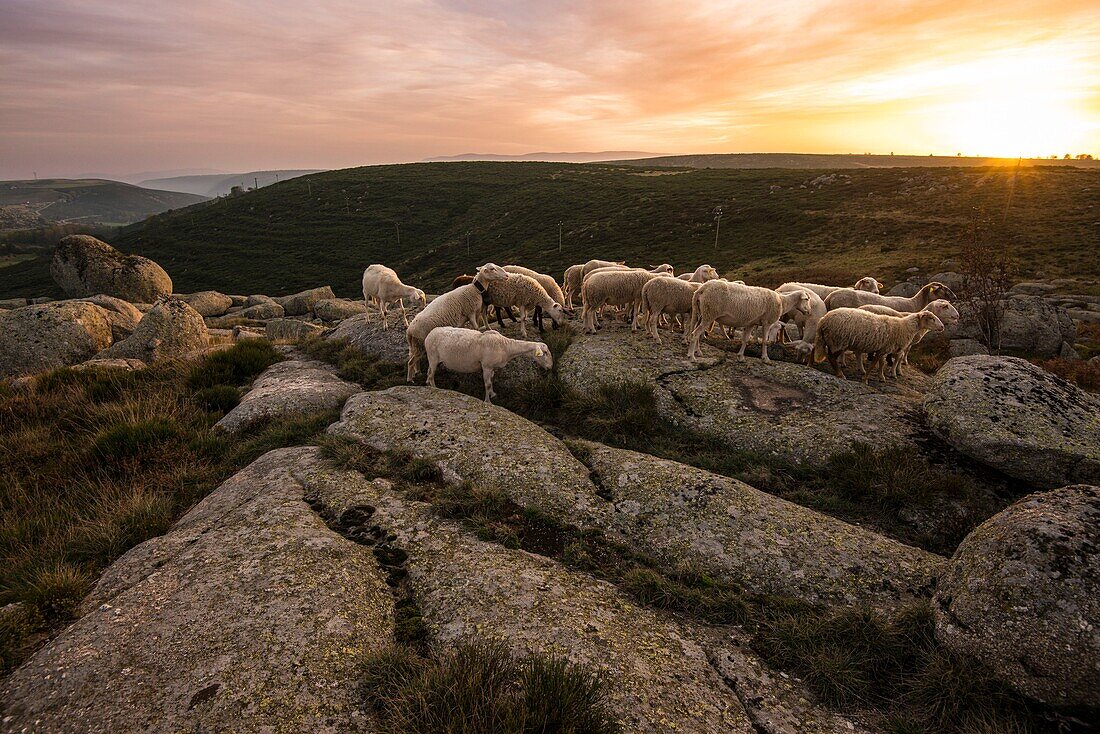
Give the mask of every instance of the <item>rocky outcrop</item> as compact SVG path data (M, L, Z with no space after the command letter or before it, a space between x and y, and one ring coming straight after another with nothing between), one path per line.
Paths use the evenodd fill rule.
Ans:
M299 341L312 335L321 333L322 327L308 322L295 319L278 318L267 321L265 327L266 337L271 340Z
M329 430L380 449L402 449L437 463L451 483L469 481L477 486L501 491L519 505L535 508L563 523L606 532L672 570L688 559L709 574L759 592L782 594L813 602L891 607L902 600L929 595L940 558L760 492L743 483L670 461L584 442L570 444L591 466L577 460L566 445L537 426L508 411L459 393L428 388L396 387L385 391L360 393L348 399L340 421Z
M961 452L1008 475L1033 485L1048 488L1079 482L1100 483L1100 399L1019 358L976 355L951 359L937 373L924 401L927 422L934 432Z
M307 290L294 294L274 299L284 310L286 316L293 316L304 315L311 312L313 307L318 301L334 299L335 295L330 286L324 286Z
M289 360L269 366L255 381L240 403L221 419L215 426L229 432L240 432L270 418L325 412L339 409L350 395L360 391L360 386L338 379L332 366L319 362L311 361Z
M1100 707L1100 486L1077 485L1030 495L983 523L963 541L941 580L934 601L937 639L954 652L975 659L1001 681L1028 696L1048 704Z
M87 370L120 370L130 372L144 369L147 365L142 360L118 358L120 359L106 359L94 358L75 365L71 368L78 371Z
M670 569L683 562L706 570L708 575L743 586L753 592L788 596L812 603L849 606L866 605L887 609L914 598L929 597L944 559L757 490L740 481L653 456L582 441L570 442L591 469L612 506L607 534L633 548L643 549Z
M222 316L234 305L231 297L216 291L203 291L191 294L179 295L176 296L190 305L203 317Z
M0 313L0 377L34 373L77 363L86 360L112 344L112 329L107 313L101 308L88 302L64 301L20 308Z
M137 326L144 314L130 302L117 298L101 294L97 294L86 298L76 299L96 305L103 309L111 325L113 341L117 342L129 336Z
M316 316L326 322L340 321L358 314L366 313L367 309L365 302L361 300L337 299L325 299L316 302L313 306L313 311Z
M1000 329L1000 349L1033 357L1048 358L1059 356L1063 342L1073 344L1076 334L1076 325L1068 313L1043 298L1027 296L1004 300L1005 309ZM983 340L984 336L975 317L975 307L970 303L961 301L956 304L960 314L959 324L952 330L951 337Z
M498 640L519 655L538 653L559 656L607 675L611 707L627 731L654 734L669 732L712 734L754 731L744 711L708 661L702 648L675 622L632 604L609 584L569 570L549 559L478 540L456 524L439 520L423 505L410 502L392 490L386 480L369 482L354 472L319 472L307 479L313 496L332 523L347 525L349 517L379 528L407 558L404 565L410 587L436 642L445 647L486 638Z
M131 302L151 302L172 293L172 282L167 273L153 261L140 256L124 254L107 244L90 235L70 235L61 239L54 252L50 268L52 278L68 295L79 297L102 293Z
M358 393L346 401L340 421L329 428L330 433L349 436L381 450L402 448L437 462L451 482L469 480L480 486L502 491L520 505L533 507L560 519L571 518L580 523L604 518L608 504L598 497L585 467L577 462L564 444L538 426L505 409L459 393L434 388L398 386L384 391Z
M405 363L409 354L404 325L399 320L388 329L383 329L380 318L376 315L365 313L347 318L325 334L325 340L346 341L348 345L365 354L377 354L382 362Z
M98 355L105 359L122 358L138 359L147 363L165 359L179 358L207 346L208 340L207 330L202 317L191 306L180 300L171 297L162 299L155 304L150 312L144 316L131 335Z
M371 551L332 532L303 500L303 488L296 475L317 459L316 448L295 448L271 452L222 485L181 519L168 534L137 546L111 566L82 605L78 619L9 676L0 695L3 732L135 734L148 731L272 733L311 732L369 732L373 729L358 708L357 688L362 657L385 648L392 642L393 600Z
M561 359L558 372L568 385L583 394L603 384L631 381L654 385L660 414L672 423L717 436L735 449L772 456L799 463L821 461L858 443L913 445L917 430L908 417L920 399L912 388L926 378L910 369L902 383L879 389L790 362L764 363L751 357L742 362L724 358L718 350L704 346L705 358L696 364L688 361L678 335L661 346L643 337L631 335L623 325L610 324L597 334L578 336Z

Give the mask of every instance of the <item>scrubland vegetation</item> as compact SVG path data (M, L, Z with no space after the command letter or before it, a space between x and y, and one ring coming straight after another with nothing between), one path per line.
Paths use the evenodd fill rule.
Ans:
M0 619L0 658L5 669L22 658L41 633L65 622L106 566L136 544L165 532L173 521L234 472L273 448L307 442L335 419L325 414L270 422L231 442L209 431L215 422L239 400L240 391L265 367L282 359L268 342L251 339L194 364L161 363L137 372L61 369L38 376L30 389L0 386L0 604L23 603Z

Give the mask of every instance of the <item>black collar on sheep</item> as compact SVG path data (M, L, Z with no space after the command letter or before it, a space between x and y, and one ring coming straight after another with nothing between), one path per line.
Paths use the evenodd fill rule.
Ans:
M485 285L475 279L472 284L474 285L477 290L481 293L481 298L483 305L490 305L490 297L486 290Z

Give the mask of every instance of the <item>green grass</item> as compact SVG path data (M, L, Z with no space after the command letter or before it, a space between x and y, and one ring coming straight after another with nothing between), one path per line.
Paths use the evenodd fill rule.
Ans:
M195 389L211 388L220 385L240 386L248 383L269 366L284 359L269 341L258 339L247 339L234 344L231 348L214 353L192 369L188 376L188 385Z
M125 229L111 241L122 250L151 257L167 270L181 293L212 288L225 292L282 294L329 283L340 296L358 296L363 267L377 261L395 268L406 281L439 293L453 277L487 261L520 263L559 277L566 266L595 257L622 259L639 264L667 261L681 269L708 261L723 272L768 286L787 278L845 282L870 273L889 281L913 265L934 269L942 259L958 255L958 245L976 219L1000 213L1013 191L1006 227L1024 279L1037 273L1097 278L1100 266L1084 244L1095 239L1088 192L1095 190L1100 171L1068 168L889 168L845 171L850 179L818 187L806 184L823 172L783 169L693 170L675 175L646 176L630 166L483 162L378 166L340 170L296 178L246 194L156 216ZM0 270L0 296L41 295L48 263L44 260ZM725 210L717 250L714 246L713 209L720 204ZM562 249L558 251L558 222L562 222Z
M541 655L515 657L500 643L486 642L464 645L430 660L402 646L378 654L365 661L362 691L367 703L376 713L385 734L420 734L427 732L451 734L616 734L622 730L609 711L607 680L557 657Z
M226 478L270 449L313 441L337 417L334 413L290 417L265 423L230 441L209 430L229 406L229 390L236 396L239 388L222 384L196 389L193 385L224 378L243 385L273 353L269 345L248 341L196 364L162 363L137 372L62 369L40 375L31 388L0 390L0 606L22 601L29 621L14 625L0 618L0 656L6 669L26 655L29 642L65 623L105 566L136 544L163 533L182 514Z

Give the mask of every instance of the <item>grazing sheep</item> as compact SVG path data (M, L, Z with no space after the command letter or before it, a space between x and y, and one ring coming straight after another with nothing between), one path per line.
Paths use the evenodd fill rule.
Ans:
M941 298L928 304L921 312L933 312L945 327L952 327L958 324L960 318L959 311L948 301ZM900 359L894 360L893 369L893 376L897 378L899 364L908 366L908 354L914 345L921 341L928 331L922 330L916 335L912 341L900 354ZM885 306L872 304L859 307L860 309L875 313L894 316L902 316L906 314ZM862 355L860 355L861 364L862 368Z
M502 268L508 272L526 275L535 279L542 286L553 301L564 306L566 305L566 298L561 288L553 277L518 265L507 265Z
M823 300L816 292L793 283L785 283L775 290L781 293L787 293L801 290L808 293L810 297L810 309L808 313L797 311L791 314L790 320L799 327L801 338L799 343L793 346L803 355L807 355L812 349L819 321L825 314L827 309Z
M520 329L523 337L527 337L526 320L529 310L534 312L538 309L550 316L555 327L559 326L566 318L563 307L551 298L539 282L533 277L518 273L508 273L506 278L493 281L487 284L486 294L491 305L508 310L512 307L517 307L520 312ZM541 319L536 319L541 332L542 328Z
M428 360L427 383L435 389L435 374L438 367L442 366L453 372L466 373L482 372L485 390L484 402L491 403L491 398L496 396L492 383L495 370L504 367L513 359L522 355L530 355L544 370L553 367L553 359L550 349L544 343L515 340L491 330L483 332L471 329L443 326L434 328L426 337L424 344Z
M801 282L788 282L779 287L790 286L796 287L813 292L823 300L834 292L845 288L838 286L831 286ZM884 286L873 277L868 276L860 279L853 285L851 289L869 292L878 294Z
M595 333L597 311L606 305L634 307L631 322L632 331L636 331L641 309L642 289L650 280L670 276L639 269L597 272L585 278L582 288L582 316L586 333Z
M836 290L824 299L826 306L829 311L839 308L858 308L864 305L883 305L904 313L913 313L921 311L931 302L938 299L952 299L956 297L949 287L939 282L933 282L923 286L913 297L887 296L847 288Z
M372 302L376 304L381 314L383 322L383 328L388 329L387 305L395 301L400 304L402 319L405 326L409 324L404 302L404 298L410 298L420 301L422 305L426 305L426 295L421 289L403 284L395 271L390 268L380 264L372 264L365 269L362 280L363 295L368 307L367 315L369 320L369 307Z
M675 276L673 265L665 263L649 269L649 272L661 274L666 273L671 276Z
M810 292L799 290L783 294L771 289L733 283L722 280L711 280L699 287L694 294L689 324L692 330L687 357L693 361L701 354L699 346L701 337L716 322L725 327L742 327L742 345L738 355L738 360L743 360L750 333L757 326L761 327L762 339L762 361L770 362L767 349L769 336L775 333L771 327L786 313L794 311L808 313L810 309Z
M563 305L570 309L574 308L573 296L580 293L583 281L584 273L584 265L579 264L568 267L564 272L562 284L563 291L566 301Z
M874 355L871 367L863 375L864 383L878 367L881 381L885 381L884 369L886 356L893 354L897 358L905 350L920 331L942 331L944 327L935 314L925 311L898 316L879 314L856 308L840 308L828 312L820 321L811 359L815 363L828 359L838 377L846 377L837 360L846 350Z
M433 329L442 326L463 326L468 323L476 329L480 328L479 318L483 315L484 306L488 299L485 292L488 284L511 277L506 271L491 262L479 268L472 283L457 288L441 295L430 303L410 322L406 335L409 350L407 379L410 383L420 371L420 364L424 354L424 340Z
M668 277L657 277L644 284L641 293L641 309L646 315L646 330L656 340L661 343L657 327L660 316L664 314L675 316L691 313L693 295L703 283L687 281ZM685 327L684 334L685 343L688 339L688 331Z
M694 272L682 274L676 277L681 280L685 280L691 282L702 283L711 280L718 279L719 275L714 267L708 264L705 264L698 267Z

